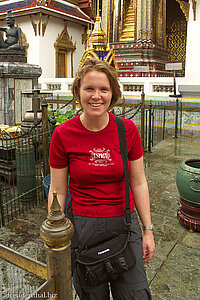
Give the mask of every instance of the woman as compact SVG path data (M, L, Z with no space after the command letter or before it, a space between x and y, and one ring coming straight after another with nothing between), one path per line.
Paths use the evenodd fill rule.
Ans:
M115 116L109 112L113 107L121 95L117 74L114 68L103 61L89 58L78 71L72 86L72 91L75 99L78 100L83 109L83 113L57 127L52 138L50 151L51 182L49 196L49 208L52 201L52 193L56 190L59 203L64 212L67 190L67 182L68 170L70 174L69 190L71 194L75 226L80 248L83 249L86 245L91 244L94 239L98 239L116 232L120 234L126 229L124 211L125 206L124 173L121 157ZM155 247L152 229L148 188L144 172L143 159L143 152L138 130L132 121L124 119L126 133L128 158L129 162L131 210L131 242L136 258L136 266L121 274L117 279L110 282L111 291L114 300L142 300L151 299L150 293L144 269L143 262L147 262L152 258ZM81 300L109 300L109 286L107 282L94 287L89 286L84 280L79 278L75 269L73 274L74 286ZM135 205L144 227L143 237L139 226L135 210Z

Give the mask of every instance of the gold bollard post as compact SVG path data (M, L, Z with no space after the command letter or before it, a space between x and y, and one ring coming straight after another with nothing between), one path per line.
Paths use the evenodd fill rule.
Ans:
M44 242L46 250L47 266L47 275L48 279L54 277L55 283L55 291L54 296L49 299L69 300L73 299L72 289L71 268L71 255L70 251L71 241L74 231L73 225L69 219L65 218L65 214L61 212L59 204L57 198L57 194L55 191L53 194L53 201L47 219L43 223L40 228L40 235Z

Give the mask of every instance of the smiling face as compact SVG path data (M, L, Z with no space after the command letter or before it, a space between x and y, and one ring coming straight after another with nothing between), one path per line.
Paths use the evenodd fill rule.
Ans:
M101 117L105 115L106 114L111 102L112 94L110 83L106 74L103 72L93 70L86 73L81 81L80 92L80 102L84 110L84 115L88 117Z

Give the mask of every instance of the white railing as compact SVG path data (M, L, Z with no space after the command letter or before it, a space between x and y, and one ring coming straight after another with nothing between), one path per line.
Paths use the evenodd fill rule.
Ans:
M140 95L142 91L146 95L155 96L161 95L164 96L169 96L169 94L173 94L173 78L146 78L128 77L126 78L119 78L119 82L121 87L122 93L125 95L136 95L134 96ZM71 93L71 85L73 81L73 78L40 78L39 81L39 87L44 90L51 90L55 92L64 93Z
M140 98L142 92L144 92L146 100L151 99L162 101L162 99L165 99L174 95L174 78L170 77L124 77L119 79L119 81L123 97L131 99L135 99ZM72 96L71 91L71 86L73 82L74 78L39 78L39 87L43 90L52 90L54 94ZM180 87L183 98L187 98L187 101L192 102L200 102L200 86L184 86L185 82L185 78L176 78L176 94L179 94L179 87ZM187 90L188 88L188 92L184 91L183 87Z

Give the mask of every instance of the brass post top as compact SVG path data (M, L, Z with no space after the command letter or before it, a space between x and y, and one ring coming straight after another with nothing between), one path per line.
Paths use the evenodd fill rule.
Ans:
M66 218L64 213L62 211L61 213L61 208L57 198L57 193L53 191L53 199L52 204L50 208L50 212L47 216L47 218L42 224L40 228L40 235L42 238L45 244L48 248L53 248L56 250L60 250L65 249L68 245L74 232L73 225L70 220Z

